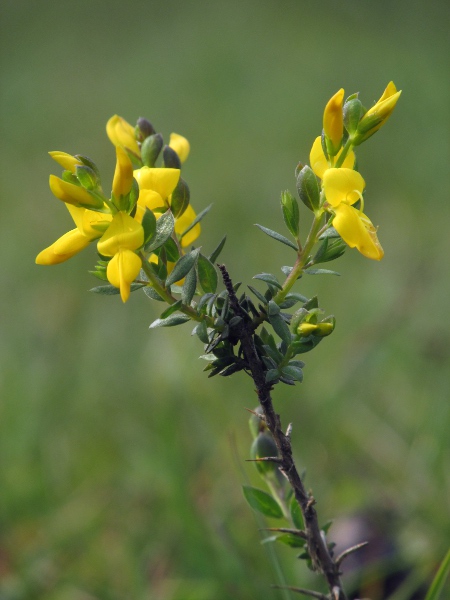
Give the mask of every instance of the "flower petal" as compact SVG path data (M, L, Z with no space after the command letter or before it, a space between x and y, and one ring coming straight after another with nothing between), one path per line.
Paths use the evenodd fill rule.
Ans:
M347 245L352 248L356 247L359 252L368 258L376 260L380 260L384 257L384 252L378 240L375 228L367 216L347 204L341 203L335 210L335 216L333 220L333 225Z
M176 220L175 225L175 233L180 236L189 226L193 222L196 217L196 214L190 203L187 208L183 214ZM187 247L191 245L199 236L201 232L201 227L199 222L182 238L181 243L182 247Z
M67 204L66 205L80 233L85 236L91 241L100 237L101 237L111 222L113 216L109 213L102 213Z
M188 157L190 150L190 144L186 138L176 133L171 133L170 138L169 145L178 155L180 159L181 163L185 162Z
M86 190L80 186L67 182L53 175L50 175L49 182L51 191L56 197L64 202L75 206L79 206L95 208L100 208L104 205L101 201L95 198Z
M365 182L362 176L356 171L346 168L331 168L326 170L323 176L323 187L327 201L334 207L337 207L341 202L345 202L349 204L353 204L359 200L365 186Z
M139 147L135 138L134 127L121 117L117 115L115 115L109 119L106 126L106 132L111 142L116 146L123 146L138 155L140 154Z
M69 259L89 245L90 240L81 234L77 228L66 233L50 246L39 253L35 260L36 264L45 265L52 265L61 263Z
M118 212L113 218L110 225L99 241L97 245L99 253L105 256L113 256L120 251L126 249L131 250L135 250L141 247L144 241L144 234L142 226L133 218L123 212Z
M142 265L141 259L132 251L128 249L123 249L116 253L114 257L109 261L107 269L107 276L110 283L120 289L120 293L123 303L129 299L131 283L135 280L139 273Z
M133 166L129 157L125 150L120 146L116 146L116 166L113 181L112 190L115 197L117 199L128 194L132 188L133 180Z
M180 176L180 170L171 168L160 168L142 167L142 168L134 171L134 175L139 185L140 190L145 189L152 190L158 193L163 199L167 199L168 197L173 191L178 183Z
M343 107L344 89L341 88L328 102L325 108L323 118L323 128L326 136L330 139L332 144L335 149L334 154L340 146L343 134Z
M64 152L58 151L53 151L48 153L51 157L53 159L66 170L70 170L74 174L76 171L76 166L80 166L84 164L73 156Z
M311 149L310 156L310 165L313 171L318 177L322 179L325 171L331 167L327 160L323 151L320 135L315 140ZM353 151L350 151L344 160L342 167L353 169L355 161L355 155ZM336 161L338 159L342 151L342 149L337 155L335 159Z
M148 189L140 189L139 197L138 201L138 205L149 209L153 211L158 208L167 208L160 194L152 190Z

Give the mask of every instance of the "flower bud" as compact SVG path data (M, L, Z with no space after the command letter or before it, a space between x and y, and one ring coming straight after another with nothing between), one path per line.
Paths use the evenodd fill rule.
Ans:
M259 433L253 442L250 452L251 458L254 459L269 457L278 457L278 449L269 431L263 433ZM255 462L256 467L261 475L266 475L275 472L278 468L277 463L270 461L262 461L260 462Z
M297 190L300 198L307 208L315 212L320 206L320 190L316 176L309 166L305 166L300 172L297 178Z
M298 326L297 330L297 334L301 336L302 337L307 337L312 334L317 332L318 326L319 325L311 323L303 322Z
M157 133L152 125L147 119L140 117L137 122L135 129L135 136L138 141L142 142L148 137Z
M364 114L358 125L356 134L353 138L353 145L358 145L367 139L377 131L387 120L392 113L400 96L401 91L396 92L396 85L391 81L386 88L381 97L375 105Z
M154 166L163 146L163 139L162 135L158 133L159 134L153 134L146 138L142 144L141 151L141 155L144 166L150 167L154 167Z
M344 89L341 88L328 102L325 108L323 118L323 128L325 135L327 150L330 156L335 156L341 147L343 134L343 107Z
M127 121L118 115L115 115L108 120L106 127L107 134L111 142L116 146L123 146L139 156L139 147L135 138L135 129Z
M291 234L296 238L298 237L299 233L299 209L298 204L295 198L291 195L289 191L284 191L281 195L281 204L283 216L286 225Z
M346 101L343 108L344 124L346 129L350 135L353 135L356 131L360 120L364 110L361 101L357 98L354 97Z

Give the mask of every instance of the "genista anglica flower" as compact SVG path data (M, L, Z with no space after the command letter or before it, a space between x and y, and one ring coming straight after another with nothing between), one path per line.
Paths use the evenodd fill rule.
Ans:
M128 300L130 293L131 283L135 280L139 273L142 263L140 257L134 252L143 246L144 238L144 232L142 227L135 219L121 211L114 216L110 225L99 241L97 247L100 254L106 257L112 257L108 264L106 275L109 281L112 285L120 289L120 293L123 303Z
M354 145L358 145L366 140L384 125L392 113L396 105L401 94L401 91L397 91L395 84L391 81L387 86L377 103L365 113L358 125L356 134L352 139Z
M314 142L310 152L310 164L312 169L317 176L322 179L326 170L333 166L334 162L338 161L342 151L341 149L332 162L331 160L327 160L323 150L320 136L318 136ZM342 167L353 168L355 161L355 155L353 151L349 151L342 164Z
M325 140L328 152L330 156L335 156L341 147L344 129L343 118L343 109L344 89L341 88L328 102L325 108L323 118L323 128L325 135Z
M53 151L48 153L53 160L54 160L61 166L66 170L71 171L74 175L76 172L76 167L84 164L73 156L67 153L59 151Z
M138 144L135 138L135 128L128 123L125 119L117 115L115 115L109 119L106 126L106 132L111 142L116 146L122 146L130 150L138 156L140 152Z
M188 157L190 150L190 144L186 138L176 133L171 133L170 138L169 145L177 154L181 162L184 163Z
M127 195L131 190L133 182L133 167L127 153L121 146L116 146L116 157L117 157L115 170L112 187L112 192L115 199L118 200L122 197Z
M78 185L63 180L51 174L49 180L50 189L55 196L67 204L73 205L77 207L91 208L102 208L103 204L103 201L89 193L86 189Z
M357 248L360 253L370 259L379 260L385 255L377 237L376 229L365 214L352 206L359 200L363 200L362 195L365 185L365 181L359 173L351 169L345 168L332 168L325 171L323 178L323 188L327 201L331 207L334 214L333 225L339 234L348 246Z

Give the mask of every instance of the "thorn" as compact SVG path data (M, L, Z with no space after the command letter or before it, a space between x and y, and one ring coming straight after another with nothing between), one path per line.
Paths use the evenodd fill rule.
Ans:
M283 589L295 592L315 598L319 600L329 600L329 597L321 593L306 589L289 586L283 586L273 585L272 588L277 589Z
M290 441L292 430L292 423L289 423L289 424L286 431L286 436Z
M262 458L250 459L246 459L245 463L246 462L267 462L282 463L282 459L278 457L260 457Z
M261 419L263 421L265 421L266 420L264 415L257 412L251 409L244 407L245 410Z
M340 566L344 559L361 548L365 546L370 542L366 541L361 543L360 543L351 547L344 551L336 558L335 563L338 566Z
M262 528L264 529L260 529L260 531L270 531L283 533L287 533L301 538L305 540L307 540L307 536L305 532L301 530L288 528Z
M311 495L310 496L306 506L306 511L313 507L314 506L316 502L315 498Z

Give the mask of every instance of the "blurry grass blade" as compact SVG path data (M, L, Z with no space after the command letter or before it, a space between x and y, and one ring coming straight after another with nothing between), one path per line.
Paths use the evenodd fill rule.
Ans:
M443 589L445 583L450 571L450 550L449 550L443 560L429 589L425 598L425 600L441 600L441 593Z

